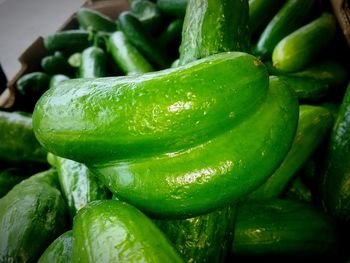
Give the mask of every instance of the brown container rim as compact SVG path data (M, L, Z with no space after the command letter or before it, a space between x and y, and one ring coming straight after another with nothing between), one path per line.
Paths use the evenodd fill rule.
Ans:
M348 45L350 48L350 6L349 1L345 0L331 0L333 11L339 24L343 34L344 35Z
M15 75L12 79L7 82L6 88L0 95L0 109L5 110L9 109L14 105L16 97L16 91L15 86L18 79L22 76L27 73L32 72L37 69L42 58L48 54L48 52L45 48L43 42L43 37L39 37L19 56L18 60L20 63L20 69ZM113 19L116 19L118 15L121 11L129 9L129 4L127 0L102 0L98 1L89 0L84 3L81 7L88 7L99 11ZM77 28L78 24L75 18L75 11L72 15L71 14L56 31L61 31L74 28Z

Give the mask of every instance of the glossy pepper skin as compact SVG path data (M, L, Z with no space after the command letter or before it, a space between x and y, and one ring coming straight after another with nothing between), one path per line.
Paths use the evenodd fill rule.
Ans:
M254 189L266 179L282 160L293 140L298 120L298 104L295 96L287 86L276 78L269 80L266 68L254 57L244 53L232 52L214 55L180 67L133 77L98 79L94 81L67 81L61 86L46 93L38 103L33 116L35 130L40 142L55 154L86 163L112 192L144 211L161 216L191 216L211 211L241 197ZM259 171L253 178L249 175L254 171Z

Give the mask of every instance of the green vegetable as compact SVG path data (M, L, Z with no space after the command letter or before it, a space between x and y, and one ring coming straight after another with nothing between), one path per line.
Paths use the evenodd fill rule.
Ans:
M33 117L36 136L45 147L52 153L87 164L113 193L146 211L158 214L190 216L211 211L245 194L263 182L282 160L290 146L297 126L298 112L296 97L285 84L277 79L272 79L268 89L266 68L250 54L235 52L218 54L177 68L131 77L112 78L95 80L72 80L63 82L57 89L50 89L37 104ZM247 171L259 171L254 180L246 176ZM95 105L102 105L106 110L106 116L100 106L98 112L94 110ZM229 181L232 187L225 188ZM214 78L216 86L211 85Z
M77 215L74 219L73 228L73 262L84 262L88 263L105 262L183 262L175 250L159 229L155 226L151 220L131 205L115 200L105 200L103 201L93 201L79 211Z
M0 172L0 198L7 194L14 186L28 177L29 175L25 172L20 169L16 168L8 168Z
M162 15L160 10L156 4L150 1L146 0L135 0L130 4L132 14L136 16L146 30L151 33L157 33L161 27L162 25Z
M340 87L346 83L348 72L344 66L340 64L335 61L329 60L314 63L314 64L301 71L292 73L282 73L275 70L273 72L279 74L279 77L290 84L290 86L294 89L300 101L318 101L328 96L335 95L337 90L340 90Z
M111 35L107 43L109 52L112 56L115 62L122 70L124 74L130 75L140 73L144 73L154 71L153 67L137 49L126 39L125 34L121 31L117 31Z
M57 175L53 169L34 175L18 184L5 195L0 201L0 262L35 262L53 240L65 231L66 222L65 222L67 210L63 199L59 191L56 187Z
M315 4L316 0L288 0L277 13L268 24L265 28L261 34L254 49L254 54L264 59L270 58L274 49L278 42L295 30L302 26L307 20L310 16Z
M312 203L313 199L312 193L311 189L307 186L299 176L297 176L297 177L293 179L285 193L286 194L284 194L287 199L293 199L302 201Z
M70 30L66 30L58 32L48 35L43 38L45 48L51 52L57 51L61 51L67 54L71 54L76 52L80 52L92 45L92 40L89 32L85 30L72 29Z
M297 100L285 84L277 79L272 79L266 101L255 113L235 127L205 142L177 153L159 154L146 158L100 164L95 164L92 168L101 179L118 197L129 202L143 210L159 216L188 217L211 211L243 197L266 180L282 161L290 147L294 136L298 117ZM250 171L255 171L254 178L245 175L253 173Z
M289 259L292 260L311 260L319 257L325 259L329 256L336 261L335 257L337 249L337 236L334 223L325 213L311 204L294 200L283 200L273 199L260 202L247 202L240 205L237 211L237 216L234 234L233 249L233 255L248 259L272 259L276 262L282 262Z
M156 4L162 12L168 15L182 18L185 16L187 4L188 4L188 0L157 0Z
M38 263L67 263L72 262L72 245L73 241L72 237L73 235L72 230L69 230L61 235L56 239L47 247L45 251L40 257L38 261Z
M252 36L256 35L254 34L259 34L265 28L269 22L276 14L281 7L285 2L285 0L281 1L282 0L249 0L249 28Z
M76 212L86 205L88 203L95 200L106 199L108 198L108 193L106 190L97 179L89 170L84 164L77 163L77 162L56 156L51 156L51 162L53 162L56 169L57 169L60 186L62 190L63 196L68 206L71 219L75 216Z
M106 59L107 61L106 55L103 49L100 48L95 46L92 46L88 48L83 50L81 57L81 62L79 68L79 77L82 78L93 78L102 77L106 76Z
M44 163L46 162L46 151L38 142L34 134L32 126L32 120L31 116L24 115L19 112L8 112L0 111L0 159L11 162L21 163L26 161L30 161Z
M153 64L160 69L164 69L169 67L171 60L166 52L160 48L155 38L147 32L140 21L129 11L125 11L120 14L118 18L119 28L126 36L129 42L133 45Z
M269 177L267 181L249 196L250 199L261 200L280 197L283 192L296 174L296 173L317 148L321 144L328 134L333 124L333 117L331 112L326 108L319 106L305 105L301 105L299 113L299 122L295 138L291 148L278 169Z
M74 68L79 68L81 63L81 52L78 52L71 54L68 59L68 63Z
M28 73L19 78L16 84L16 88L19 93L20 94L29 97L34 96L38 97L48 89L51 76L49 74L42 72L31 72L33 73Z
M295 72L301 70L312 62L314 58L332 42L334 38L336 30L336 21L334 16L330 13L323 13L321 16L304 26L298 29L281 40L275 47L273 51L272 58L273 65L280 71L289 72Z
M230 129L242 121L262 104L268 91L268 73L263 64L251 55L239 52L218 54L184 66L141 75L126 77L116 77L92 80L84 79L78 79L65 81L55 89L50 89L40 100L33 115L36 137L54 154L86 164L120 159L135 158L168 151L177 151L208 140ZM216 85L213 87L211 80L215 78ZM94 107L99 107L97 112Z
M231 205L211 213L185 219L171 220L155 220L155 224L164 232L167 237L174 245L177 250L186 262L224 262L233 240L233 236L236 213L236 205Z
M62 81L70 79L68 76L61 74L57 74L52 76L49 84L49 88L51 88L55 87L61 83Z
M68 60L66 56L65 56L60 52L55 52L55 54L47 56L44 57L41 61L41 65L45 72L49 73L50 74L61 74L72 75L73 71L73 69L68 62Z
M183 26L183 19L176 19L172 21L171 21L166 28L160 35L158 38L158 41L162 47L166 47L174 41L178 39L181 39L181 35Z
M248 0L238 1L216 0L190 0L184 20L182 35L182 40L180 48L180 58L179 65L183 65L189 62L217 53L231 51L249 51L250 37L248 28L249 18L249 11Z
M328 212L336 218L346 221L350 221L350 193L349 189L350 181L350 159L349 161L350 153L350 117L349 119L350 111L350 84L348 84L346 92L343 99L334 125L332 131L326 155L322 184L323 190L323 202Z
M88 30L92 29L96 31L113 32L117 29L117 27L116 23L107 16L96 10L90 8L82 7L77 11L75 15L79 25L83 28Z

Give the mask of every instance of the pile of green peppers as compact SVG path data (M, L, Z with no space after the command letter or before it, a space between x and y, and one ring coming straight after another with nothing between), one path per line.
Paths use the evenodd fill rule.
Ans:
M92 6L81 7L73 16L78 27L43 36L43 44L47 53L41 60L37 71L25 74L17 81L15 105L0 112L0 262L249 262L253 260L268 260L273 262L323 260L334 262L347 262L350 258L347 247L350 231L350 81L346 54L350 54L328 1L284 0L133 0L123 3L116 18L108 16Z

